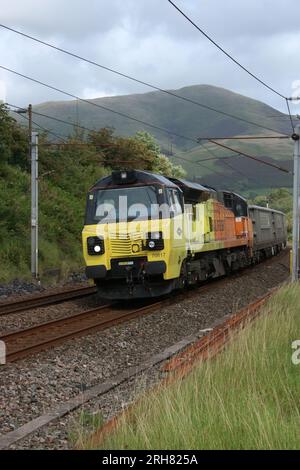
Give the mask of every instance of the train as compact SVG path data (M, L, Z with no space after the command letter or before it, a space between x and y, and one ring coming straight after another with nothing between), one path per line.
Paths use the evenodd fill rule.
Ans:
M141 170L115 170L108 176L100 179L88 190L84 228L82 232L83 254L86 266L86 276L94 281L102 298L123 300L158 297L201 283L209 279L227 275L279 253L288 244L285 213L273 209L248 204L247 200L234 192L212 188L198 183L179 178L168 177Z

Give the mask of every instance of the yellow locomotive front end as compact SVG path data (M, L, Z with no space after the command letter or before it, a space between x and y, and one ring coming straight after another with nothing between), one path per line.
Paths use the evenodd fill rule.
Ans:
M106 298L121 299L152 297L169 293L180 284L180 274L186 254L186 248L182 194L178 187L164 177L145 172L133 171L113 172L111 176L102 179L88 192L85 226L82 233L83 249L87 277L94 280L101 295Z

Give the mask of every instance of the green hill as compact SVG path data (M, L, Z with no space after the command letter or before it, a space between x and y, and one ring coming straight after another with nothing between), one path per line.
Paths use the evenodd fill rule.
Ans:
M205 148L185 139L167 134L83 102L72 101L45 102L34 107L34 111L45 114L92 129L98 129L104 127L113 127L118 135L132 135L143 129L152 133L158 141L163 152L185 167L190 178L195 177L208 184L247 190L257 188L291 186L291 176L241 157L234 157L223 161L209 160L201 165L195 163L196 161L213 157L211 151L219 157L232 154L210 144ZM148 93L109 97L89 100L99 105L106 107L190 138L245 135L272 134L272 131L264 130L257 126L222 115L157 91ZM267 127L282 133L290 133L290 124L286 115L261 102L222 88L206 85L197 85L174 90L176 94ZM290 141L266 140L262 141L228 141L227 144L237 149L246 151L270 161L275 160L286 167L291 167L292 145ZM34 121L60 135L68 135L74 131L73 127L34 114Z

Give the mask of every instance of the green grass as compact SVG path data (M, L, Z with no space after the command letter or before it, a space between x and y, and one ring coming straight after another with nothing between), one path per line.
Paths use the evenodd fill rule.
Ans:
M186 378L172 385L144 396L137 404L128 418L124 418L120 427L114 434L109 435L99 447L107 449L300 449L300 365L293 365L291 359L292 351L291 342L300 338L300 286L282 288L264 308L264 314L254 323L242 332L238 336L225 351L212 360L201 364Z
M69 440L72 446L75 446L78 440L82 441L88 438L90 434L95 432L99 427L103 426L104 420L102 415L100 412L92 413L89 411L84 409L80 411L78 421L74 421L74 425L73 429L69 433Z
M60 269L62 274L66 276L73 271L77 271L84 266L81 243L81 233L84 223L84 215L87 189L96 178L102 176L104 172L102 168L82 168L78 163L73 170L69 181L67 171L58 171L52 176L41 178L39 185L39 259L40 274L44 277L44 272L56 268ZM30 279L30 175L16 166L5 164L1 164L0 170L0 282L6 282L16 278ZM57 158L56 165L60 163Z

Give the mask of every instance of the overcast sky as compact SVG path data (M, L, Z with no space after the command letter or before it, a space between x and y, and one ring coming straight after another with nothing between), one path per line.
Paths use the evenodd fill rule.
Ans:
M37 37L95 61L163 88L174 89L194 84L209 84L223 87L261 100L279 109L285 110L283 100L265 89L230 61L201 35L165 0L0 0L1 23ZM175 0L178 5L201 27L244 65L286 96L291 96L300 78L299 54L300 50L300 1L294 0ZM85 98L146 92L150 89L67 56L0 28L0 64ZM60 94L0 70L0 99L22 106L43 101L69 99ZM293 112L300 112L300 106L292 105Z

